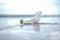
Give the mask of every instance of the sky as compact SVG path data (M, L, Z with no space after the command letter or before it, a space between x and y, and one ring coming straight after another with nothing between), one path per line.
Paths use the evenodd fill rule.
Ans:
M15 14L13 15L18 14L25 14L23 15L30 14L35 14L37 12L42 11L42 14L50 14L48 15L53 14L57 14L58 10L58 5L56 4L59 4L59 0L0 0L0 14ZM60 10L60 9L59 8L59 10Z

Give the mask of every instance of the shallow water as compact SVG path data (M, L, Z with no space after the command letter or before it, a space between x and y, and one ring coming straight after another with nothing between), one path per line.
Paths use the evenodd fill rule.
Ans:
M52 24L54 25L48 24L41 24L27 25L23 25L22 29L19 23L19 21L21 17L19 18L0 18L0 40L60 40L59 36L60 38L60 24ZM40 21L42 23L59 23L60 22L59 19L60 21L59 17L54 17L56 18L52 17L48 18L49 17L45 18L41 18ZM24 20L28 20L32 18L24 18Z

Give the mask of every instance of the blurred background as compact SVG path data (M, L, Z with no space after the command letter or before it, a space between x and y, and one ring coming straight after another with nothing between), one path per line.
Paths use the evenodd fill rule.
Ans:
M0 0L0 40L60 40L60 39L59 36L60 38L59 32L60 34L60 0ZM36 29L35 31L33 27L35 27L36 26L35 24L35 26L29 25L24 25L22 29L20 27L20 23L19 22L21 18L25 21L28 20L30 20L33 16L34 18L35 13L39 11L42 11L40 21L40 23L48 23L46 24L41 24L37 25L38 26L40 27L38 28L40 28L38 32L36 32ZM20 31L21 30L23 31Z

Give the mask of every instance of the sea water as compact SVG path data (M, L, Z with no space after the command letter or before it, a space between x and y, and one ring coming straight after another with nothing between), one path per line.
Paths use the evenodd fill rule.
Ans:
M41 20L38 22L43 23L59 23L57 24L52 24L54 25L50 24L46 24L32 25L23 25L22 29L19 22L21 18L25 21L32 19L29 17L26 18L25 16L25 18L21 17L0 17L0 40L60 40L60 23L59 25L60 21L59 22L60 18L58 17L45 17L47 18L43 17L39 19ZM34 29L34 27L37 27L37 29ZM38 29L39 27L39 31Z

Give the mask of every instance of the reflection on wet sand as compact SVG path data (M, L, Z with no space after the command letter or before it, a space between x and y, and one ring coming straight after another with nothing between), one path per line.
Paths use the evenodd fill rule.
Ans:
M40 24L32 24L33 28L33 30L39 32L40 30Z

